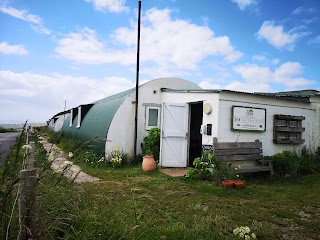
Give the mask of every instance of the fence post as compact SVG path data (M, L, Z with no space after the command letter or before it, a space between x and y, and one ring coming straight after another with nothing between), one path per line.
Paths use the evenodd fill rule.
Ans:
M26 152L27 156L26 161L26 169L21 170L20 173L19 201L19 227L20 227L17 239L19 240L36 239L36 189L37 179L36 170L34 167L34 153L35 143L30 141L29 128L27 134L27 142L31 147L30 151L27 147Z
M22 170L20 172L20 177L19 200L19 222L20 228L17 240L35 239L36 235L36 213L35 208L36 204L35 199L36 201L36 193L35 188L37 181L36 173L36 169Z

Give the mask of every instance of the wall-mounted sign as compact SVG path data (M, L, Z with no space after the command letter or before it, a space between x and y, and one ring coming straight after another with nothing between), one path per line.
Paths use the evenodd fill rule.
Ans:
M237 106L233 106L232 109L232 130L259 131L266 131L266 109L256 108L245 107Z

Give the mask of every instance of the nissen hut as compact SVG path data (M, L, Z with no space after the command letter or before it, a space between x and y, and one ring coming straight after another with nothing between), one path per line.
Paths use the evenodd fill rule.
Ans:
M272 93L250 93L225 90L206 90L188 81L176 78L162 78L147 82L139 87L139 95L137 140L138 153L141 153L141 142L151 128L157 127L161 129L160 165L164 167L184 167L191 166L194 158L200 156L204 148L214 151L218 143L229 143L233 146L244 146L248 143L259 142L260 152L266 157L285 150L299 150L304 146L316 148L319 144L320 128L320 92L315 90L307 90ZM97 137L101 139L96 145L97 152L102 154L110 149L115 145L119 145L132 158L134 153L135 92L135 88L89 104L84 105L71 109L69 114L64 116L62 131L65 136L81 140L87 140ZM51 128L58 129L51 123L57 116L50 120Z

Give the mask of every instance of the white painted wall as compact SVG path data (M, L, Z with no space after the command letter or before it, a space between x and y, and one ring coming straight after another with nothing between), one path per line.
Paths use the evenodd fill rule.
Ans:
M207 115L208 114L203 113L203 124L212 124L212 134L211 136L203 135L202 138L202 144L205 145L212 145L213 143L213 137L217 137L218 135L218 127L219 105L219 94L217 93L200 93L194 92L186 93L180 92L182 93L176 92L163 92L163 97L162 102L165 103L182 103L203 102L203 104L207 103L211 104L212 110L211 114Z
M200 87L193 83L182 79L174 78L160 78L148 82L139 87L139 95L138 118L138 126L137 133L138 137L137 146L137 154L141 153L141 144L144 138L148 133L145 128L146 120L146 104L157 104L161 106L162 98L162 93L159 89L163 88L184 89L200 89ZM105 147L106 153L115 145L120 145L122 149L132 158L134 154L134 136L135 114L135 94L135 90L124 102L117 111L111 123L109 130Z
M67 114L57 116L57 117L51 119L51 120L49 124L49 129L50 129L56 132L60 131L62 129L64 122L64 121L68 116L71 113L65 113ZM55 120L54 122L55 118L57 118L56 122Z
M312 148L312 145L314 145L314 150L313 148L314 152L319 145L320 148L320 97L319 95L317 96L311 97L310 99L312 107L315 109L315 118L314 123L312 127L313 130L314 128L314 138L312 139L310 144Z
M219 114L218 141L223 142L249 142L258 139L263 143L263 155L268 156L286 150L300 150L304 144L295 145L285 144L273 144L273 116L276 114L299 116L305 116L306 119L302 121L302 126L305 127L305 132L302 133L302 138L305 139L305 145L309 146L311 137L314 133L315 129L312 127L314 124L316 116L316 112L313 106L309 103L285 100L277 98L259 96L250 94L246 94L229 92L220 92ZM238 131L231 131L232 106L235 105L240 106L262 108L266 108L266 132Z
M302 135L306 145L310 145L312 136L319 138L320 134L320 97L318 96L313 98L313 104L295 101L291 101L272 97L266 97L250 94L223 91L219 93L198 92L191 92L187 93L179 92L161 92L160 88L183 89L200 89L197 85L181 79L173 78L163 78L154 80L140 86L139 91L138 122L138 140L137 144L138 150L138 154L141 153L141 144L144 138L148 133L145 128L146 120L146 104L178 103L190 103L203 101L203 104L210 103L212 107L212 113L208 115L203 113L203 124L212 124L212 136L203 135L202 144L207 145L212 145L214 136L218 138L218 141L225 142L248 141L254 141L258 139L263 142L264 155L272 155L285 149L292 150L299 150L303 145L295 145L273 144L273 115L278 114L304 116L307 118L302 122L306 130ZM106 153L115 145L120 145L124 151L133 157L134 151L134 129L135 103L135 92L133 92L124 102L117 111L111 123L109 130L105 147ZM267 115L266 132L247 132L231 131L231 110L233 105L262 108L267 109Z

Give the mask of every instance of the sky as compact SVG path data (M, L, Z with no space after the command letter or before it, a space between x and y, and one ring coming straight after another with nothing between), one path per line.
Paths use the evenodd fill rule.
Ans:
M163 77L176 77L188 80L208 89L226 89L249 92L271 92L310 89L320 90L320 0L142 0L140 56L140 83ZM135 87L136 67L138 1L127 0L0 0L0 123L13 122L45 122L55 114L64 110L65 102L67 109L95 101L113 94Z

